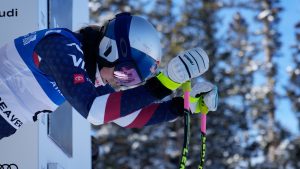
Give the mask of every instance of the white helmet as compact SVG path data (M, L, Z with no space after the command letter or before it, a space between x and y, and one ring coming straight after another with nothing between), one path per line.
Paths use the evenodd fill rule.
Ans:
M115 76L119 81L121 85L128 86L134 85L142 82L146 80L154 71L161 60L161 50L162 50L160 42L159 35L155 28L147 21L141 17L137 16L133 16L129 13L121 13L117 14L115 18L107 23L104 30L104 36L101 41L99 47L99 53L98 64L102 64L104 67L106 63L110 67L115 66Z

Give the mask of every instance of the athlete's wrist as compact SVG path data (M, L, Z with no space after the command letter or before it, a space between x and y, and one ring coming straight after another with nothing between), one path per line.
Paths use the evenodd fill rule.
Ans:
M157 76L151 78L146 81L145 86L152 95L159 99L162 99L167 96L171 94L172 94L172 90L168 88L164 85L161 82L157 77Z
M157 74L156 77L161 83L164 86L169 89L173 91L180 87L181 85L181 83L178 83L172 80L162 72L161 72Z

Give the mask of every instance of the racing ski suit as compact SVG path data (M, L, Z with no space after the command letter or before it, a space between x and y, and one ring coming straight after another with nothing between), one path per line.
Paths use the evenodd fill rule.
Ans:
M85 55L82 49L82 43L75 33L67 29L61 28L56 28L37 31L17 38L13 41L6 44L0 48L0 139L15 133L24 123L36 121L38 113L45 112L51 112L67 100L79 113L91 123L97 125L113 122L123 127L136 128L172 120L181 115L183 111L183 99L178 96L168 101L160 102L161 99L171 94L172 91L163 86L155 77L150 78L145 84L134 88L122 91L115 91L108 85L96 87L86 72L84 59Z

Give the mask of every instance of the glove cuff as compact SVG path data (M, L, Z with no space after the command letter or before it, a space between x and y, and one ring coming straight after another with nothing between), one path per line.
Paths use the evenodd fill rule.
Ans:
M175 90L181 86L181 84L179 83L177 83L173 81L168 77L161 72L156 76L159 81L167 88L171 90Z

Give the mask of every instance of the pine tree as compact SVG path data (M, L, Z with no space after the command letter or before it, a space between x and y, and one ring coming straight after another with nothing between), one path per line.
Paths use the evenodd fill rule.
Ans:
M250 115L253 105L254 107L253 99L250 95L253 84L254 74L257 69L256 65L254 63L253 59L257 53L257 42L252 42L251 35L251 30L249 30L249 26L246 20L241 13L237 12L233 16L232 20L229 25L227 36L224 46L227 46L225 54L224 53L219 61L224 64L224 65L219 73L224 80L225 92L224 97L226 98L225 102L226 102L225 108L228 114L230 113L229 119L231 124L228 130L229 130L234 138L235 138L230 145L234 146L230 148L228 152L227 158L230 163L226 164L233 168L246 167L251 168L251 155L259 149L253 135L251 134L252 124L252 120Z
M293 47L293 61L294 67L289 69L288 71L290 78L289 84L290 85L286 86L287 90L287 95L291 101L293 105L293 109L297 116L299 121L299 130L300 128L300 22L299 22L295 25L296 31L295 35L296 39L296 43Z
M260 167L267 168L277 168L276 163L276 154L275 152L282 138L280 138L281 131L280 126L276 123L275 118L276 105L275 103L278 95L275 89L276 84L277 66L275 62L274 63L274 58L279 56L279 50L281 46L280 39L280 34L278 30L279 21L280 21L279 15L282 9L279 4L279 0L274 1L270 0L263 0L261 1L256 1L256 4L259 10L259 13L257 19L262 24L262 28L259 32L262 37L262 47L264 59L261 69L265 76L265 82L264 87L260 88L260 91L256 94L263 95L262 97L256 96L258 97L257 101L261 101L261 105L257 106L258 110L257 123L260 127L262 132L265 132L264 137L265 144L263 147L265 151L267 161ZM264 123L267 119L267 124Z

